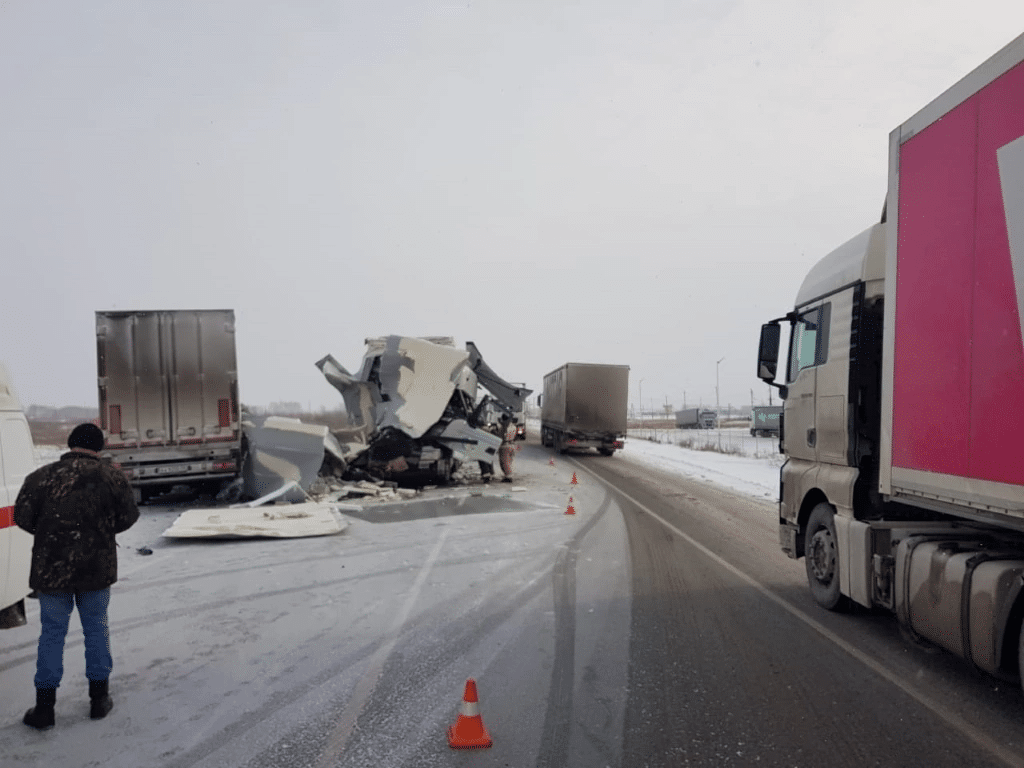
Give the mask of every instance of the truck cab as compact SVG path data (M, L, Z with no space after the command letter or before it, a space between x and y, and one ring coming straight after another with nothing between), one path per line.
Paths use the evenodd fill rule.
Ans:
M13 517L14 504L25 477L35 469L34 447L28 424L5 367L0 364L0 630L26 624L24 600L29 593L29 575L33 537L15 525Z
M813 507L824 498L837 505L837 517L854 518L854 493L867 493L872 476L877 482L878 423L885 260L885 234L882 224L874 225L825 257L809 272L798 293L795 308L788 318L792 323L785 377L782 449L787 457L781 475L780 539L784 550L793 558L805 554L804 529Z

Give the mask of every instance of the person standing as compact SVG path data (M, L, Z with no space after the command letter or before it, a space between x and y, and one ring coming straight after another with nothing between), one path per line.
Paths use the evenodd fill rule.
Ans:
M499 435L502 440L499 450L499 462L504 476L501 482L512 482L513 461L515 449L516 426L510 415L506 413L501 416L499 428Z
M131 488L122 470L98 455L105 445L102 431L92 423L77 425L68 437L69 450L57 461L28 474L15 502L14 521L18 526L34 536L29 585L39 595L41 626L35 678L36 706L25 713L23 723L41 730L54 726L56 693L62 678L64 643L73 606L77 606L84 634L86 675L89 681L90 718L102 719L114 706L107 686L112 666L107 612L111 586L118 579L115 534L128 530L140 516Z

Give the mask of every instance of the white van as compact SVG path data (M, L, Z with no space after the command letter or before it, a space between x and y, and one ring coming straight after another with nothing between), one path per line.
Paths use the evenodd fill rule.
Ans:
M24 600L29 593L29 575L33 537L15 525L13 518L14 504L25 477L35 469L34 446L27 421L4 366L0 363L0 630L26 624Z

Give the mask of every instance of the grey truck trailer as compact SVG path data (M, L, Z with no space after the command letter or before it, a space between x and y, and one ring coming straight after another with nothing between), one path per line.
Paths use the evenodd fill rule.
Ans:
M96 311L97 363L100 424L107 444L103 454L123 468L140 502L176 484L217 486L240 473L242 437L238 396L234 314L232 310L175 310L167 311Z
M539 399L541 410L541 443L563 453L567 450L596 448L602 455L611 456L615 450L622 447L627 427L628 376L629 367L624 365L568 363L545 375L543 383L543 393Z

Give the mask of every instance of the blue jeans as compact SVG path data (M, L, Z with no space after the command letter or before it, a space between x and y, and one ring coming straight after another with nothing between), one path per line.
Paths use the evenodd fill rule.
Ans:
M63 674L63 649L73 606L77 604L84 635L85 645L86 676L88 680L96 682L108 679L112 668L107 611L110 597L110 588L101 590L75 593L63 592L38 593L41 612L41 633L38 647L37 670L34 681L36 688L58 688Z

